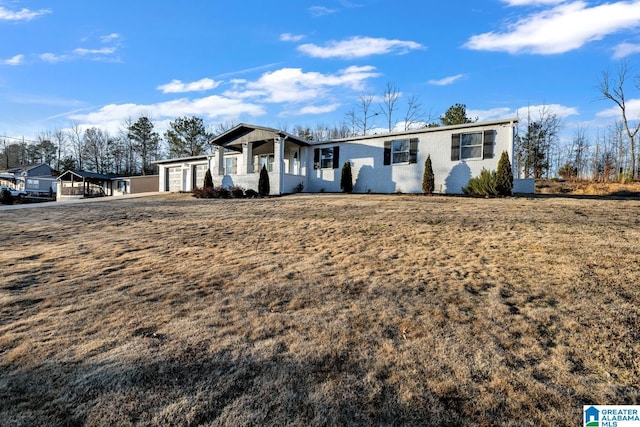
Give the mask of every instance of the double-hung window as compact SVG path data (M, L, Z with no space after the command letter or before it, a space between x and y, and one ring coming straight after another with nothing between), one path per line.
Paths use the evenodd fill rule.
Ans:
M396 140L392 141L391 149L392 151L392 164L403 163L409 163L409 140L404 139L402 140Z
M477 160L493 158L494 145L495 139L495 130L487 130L485 131L453 134L451 148L451 161L466 160Z
M335 169L339 167L339 149L338 145L333 147L325 148L318 148L314 149L314 169L321 169L330 168Z
M274 156L273 154L269 154L265 155L260 155L259 158L259 170L261 170L263 166L265 166L268 173L269 172L273 172Z
M225 160L224 174L227 175L236 174L237 172L237 166L238 158L234 156L235 157L226 157Z
M411 139L405 139L389 141L384 141L384 165L417 163L417 156L418 138L413 138Z

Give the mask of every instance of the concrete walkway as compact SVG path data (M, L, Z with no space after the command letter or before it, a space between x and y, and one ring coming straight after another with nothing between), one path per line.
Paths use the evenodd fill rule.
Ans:
M162 194L158 192L149 192L145 193L131 194L119 196L112 196L92 198L73 199L50 202L17 204L13 205L6 205L0 204L0 211L4 211L21 209L36 208L52 207L86 203L105 202L135 198L139 198Z

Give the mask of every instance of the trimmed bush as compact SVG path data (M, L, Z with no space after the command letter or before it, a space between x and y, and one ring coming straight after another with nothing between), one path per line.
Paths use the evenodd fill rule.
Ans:
M266 196L270 194L270 186L268 173L265 165L264 164L260 172L258 187L258 192L260 196Z
M429 154L425 162L424 172L423 174L422 189L424 194L432 194L434 190L435 186L434 181L434 177L432 165L432 162Z
M350 193L353 191L353 183L352 172L350 162L345 162L342 168L341 174L340 187L343 192Z
M259 195L260 194L256 191L252 189L247 189L245 192L246 197L251 198L257 198Z
M243 198L244 196L244 188L236 185L229 188L230 193L232 198Z
M513 186L513 176L510 159L507 152L503 151L501 156L499 160L497 172L496 177L496 190L500 196L509 196L512 194Z
M203 187L206 188L213 188L214 186L212 176L210 169L207 169L204 179L204 183Z
M490 171L483 168L479 176L470 179L467 185L462 190L465 195L478 196L495 196L499 194L496 188L496 171Z

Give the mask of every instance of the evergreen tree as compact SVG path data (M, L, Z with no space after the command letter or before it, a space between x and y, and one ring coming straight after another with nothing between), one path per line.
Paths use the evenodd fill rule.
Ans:
M353 185L352 172L350 162L345 162L341 171L341 175L340 186L341 190L347 193L351 193L353 190Z
M204 179L204 188L214 188L212 176L210 169L207 169Z
M268 173L265 165L264 164L260 172L258 187L258 192L261 196L265 196L269 195L270 191L270 186Z
M422 187L423 193L428 194L432 194L435 186L434 181L434 175L432 166L432 162L429 154L425 162L424 172L423 176Z
M445 113L440 119L441 123L445 126L461 124L472 123L478 120L477 118L473 119L467 117L466 105L457 103L449 108Z
M496 178L496 189L499 195L506 196L511 195L513 187L513 175L512 171L511 164L507 151L503 151L501 156L499 160Z
M147 116L142 116L135 122L128 126L127 131L127 136L131 142L133 150L140 155L141 163L141 170L143 175L151 174L155 171L156 167L150 162L157 157L160 141L160 137L158 133L154 131L154 124Z
M208 144L213 135L206 130L203 119L194 116L190 117L178 118L169 124L169 130L165 133L170 155L176 157L184 157L197 156L206 153L209 147Z

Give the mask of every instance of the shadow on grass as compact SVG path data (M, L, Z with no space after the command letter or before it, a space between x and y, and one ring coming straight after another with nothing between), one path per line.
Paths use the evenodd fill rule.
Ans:
M10 370L5 366L0 377L0 399L3 403L0 418L10 425L200 425L204 424L227 425L301 425L455 425L461 423L459 406L464 399L458 396L438 397L429 390L419 390L412 404L404 404L396 389L387 381L388 373L379 373L378 378L371 378L352 354L335 352L309 360L295 360L281 354L274 354L266 360L257 360L249 356L237 358L225 352L214 353L189 347L176 356L146 363L142 359L129 364L73 364L53 362L29 370L15 366Z

